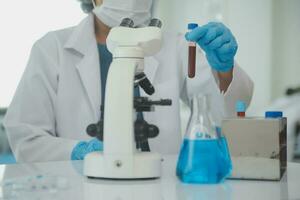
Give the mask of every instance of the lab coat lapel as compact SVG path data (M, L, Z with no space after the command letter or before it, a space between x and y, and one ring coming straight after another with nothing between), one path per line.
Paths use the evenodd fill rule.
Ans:
M153 85L153 81L154 82L157 71L159 64L158 60L153 56L151 57L146 57L144 60L145 63L144 72L149 80ZM141 88L141 95L144 96L149 96L144 92Z
M154 84L155 79L159 65L159 63L157 59L153 56L154 57L149 57L145 58L145 67L144 71L146 75L152 84ZM151 114L151 112L143 112L144 119L150 123L150 122L154 122L153 118ZM147 94L145 93L143 89L140 88L140 92L141 96L151 97Z
M81 79L83 85L86 91L88 97L93 109L96 118L97 118L101 115L99 115L100 109L101 90L100 83L101 85L100 78L100 70L99 57L97 51L97 47L91 47L91 53L83 58L81 62L77 65L77 69Z
M69 39L65 45L65 48L71 49L76 51L81 54L80 61L76 63L76 68L80 77L80 79L83 85L93 112L95 119L98 119L100 115L100 106L101 92L100 69L99 56L97 48L97 44L94 33L94 19L93 15L90 15L85 19L77 26Z

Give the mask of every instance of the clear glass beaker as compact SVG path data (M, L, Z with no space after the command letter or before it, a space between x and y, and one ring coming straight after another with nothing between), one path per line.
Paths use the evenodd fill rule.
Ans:
M230 173L232 169L232 165L226 139L221 133L220 128L216 126L213 122L210 114L206 95L199 95L198 96L194 96L191 102L191 114L186 131L180 153L177 164L176 174L182 182L189 183L218 183L223 181Z

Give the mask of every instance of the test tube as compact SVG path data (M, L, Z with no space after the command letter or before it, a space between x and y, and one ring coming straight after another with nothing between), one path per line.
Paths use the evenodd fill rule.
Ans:
M188 76L189 78L193 78L195 77L196 69L196 43L191 41L189 42L188 59ZM198 27L198 24L194 23L189 23L188 26L188 31L190 32L194 29Z
M244 102L240 100L236 102L236 107L237 117L242 117L242 118L246 116L245 111L246 113L246 106L245 102Z

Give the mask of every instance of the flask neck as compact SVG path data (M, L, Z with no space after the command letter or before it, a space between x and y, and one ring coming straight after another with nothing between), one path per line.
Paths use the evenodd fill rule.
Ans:
M193 96L192 100L191 101L191 115L195 117L195 116L199 116L200 113L206 114L208 110L207 99L207 97L205 96Z
M211 116L209 112L208 100L207 96L203 95L198 95L200 96L194 96L191 101L191 113L186 133L186 137L190 139L213 139L217 137L216 129L212 123Z

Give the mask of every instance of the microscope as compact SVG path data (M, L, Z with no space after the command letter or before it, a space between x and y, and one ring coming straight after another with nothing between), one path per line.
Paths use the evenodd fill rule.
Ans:
M141 87L148 95L152 95L156 90L143 71L144 69L144 57L153 55L161 49L162 37L161 29L162 23L157 19L152 19L148 26L139 28L134 27L134 22L128 18L124 18L119 26L112 28L107 38L107 44L108 50L113 54L113 60L110 66L106 83L105 106L101 108L103 115L98 123L89 125L87 128L88 135L98 138L104 145L103 152L92 152L85 156L84 163L84 175L91 178L118 179L123 179L127 180L136 179L146 179L159 178L161 175L161 157L158 153L150 152L148 139L154 138L159 134L159 130L157 126L149 124L141 117L137 117L137 113L148 112L154 111L154 106L170 106L172 103L171 99L151 100L147 97L134 97L134 88Z

